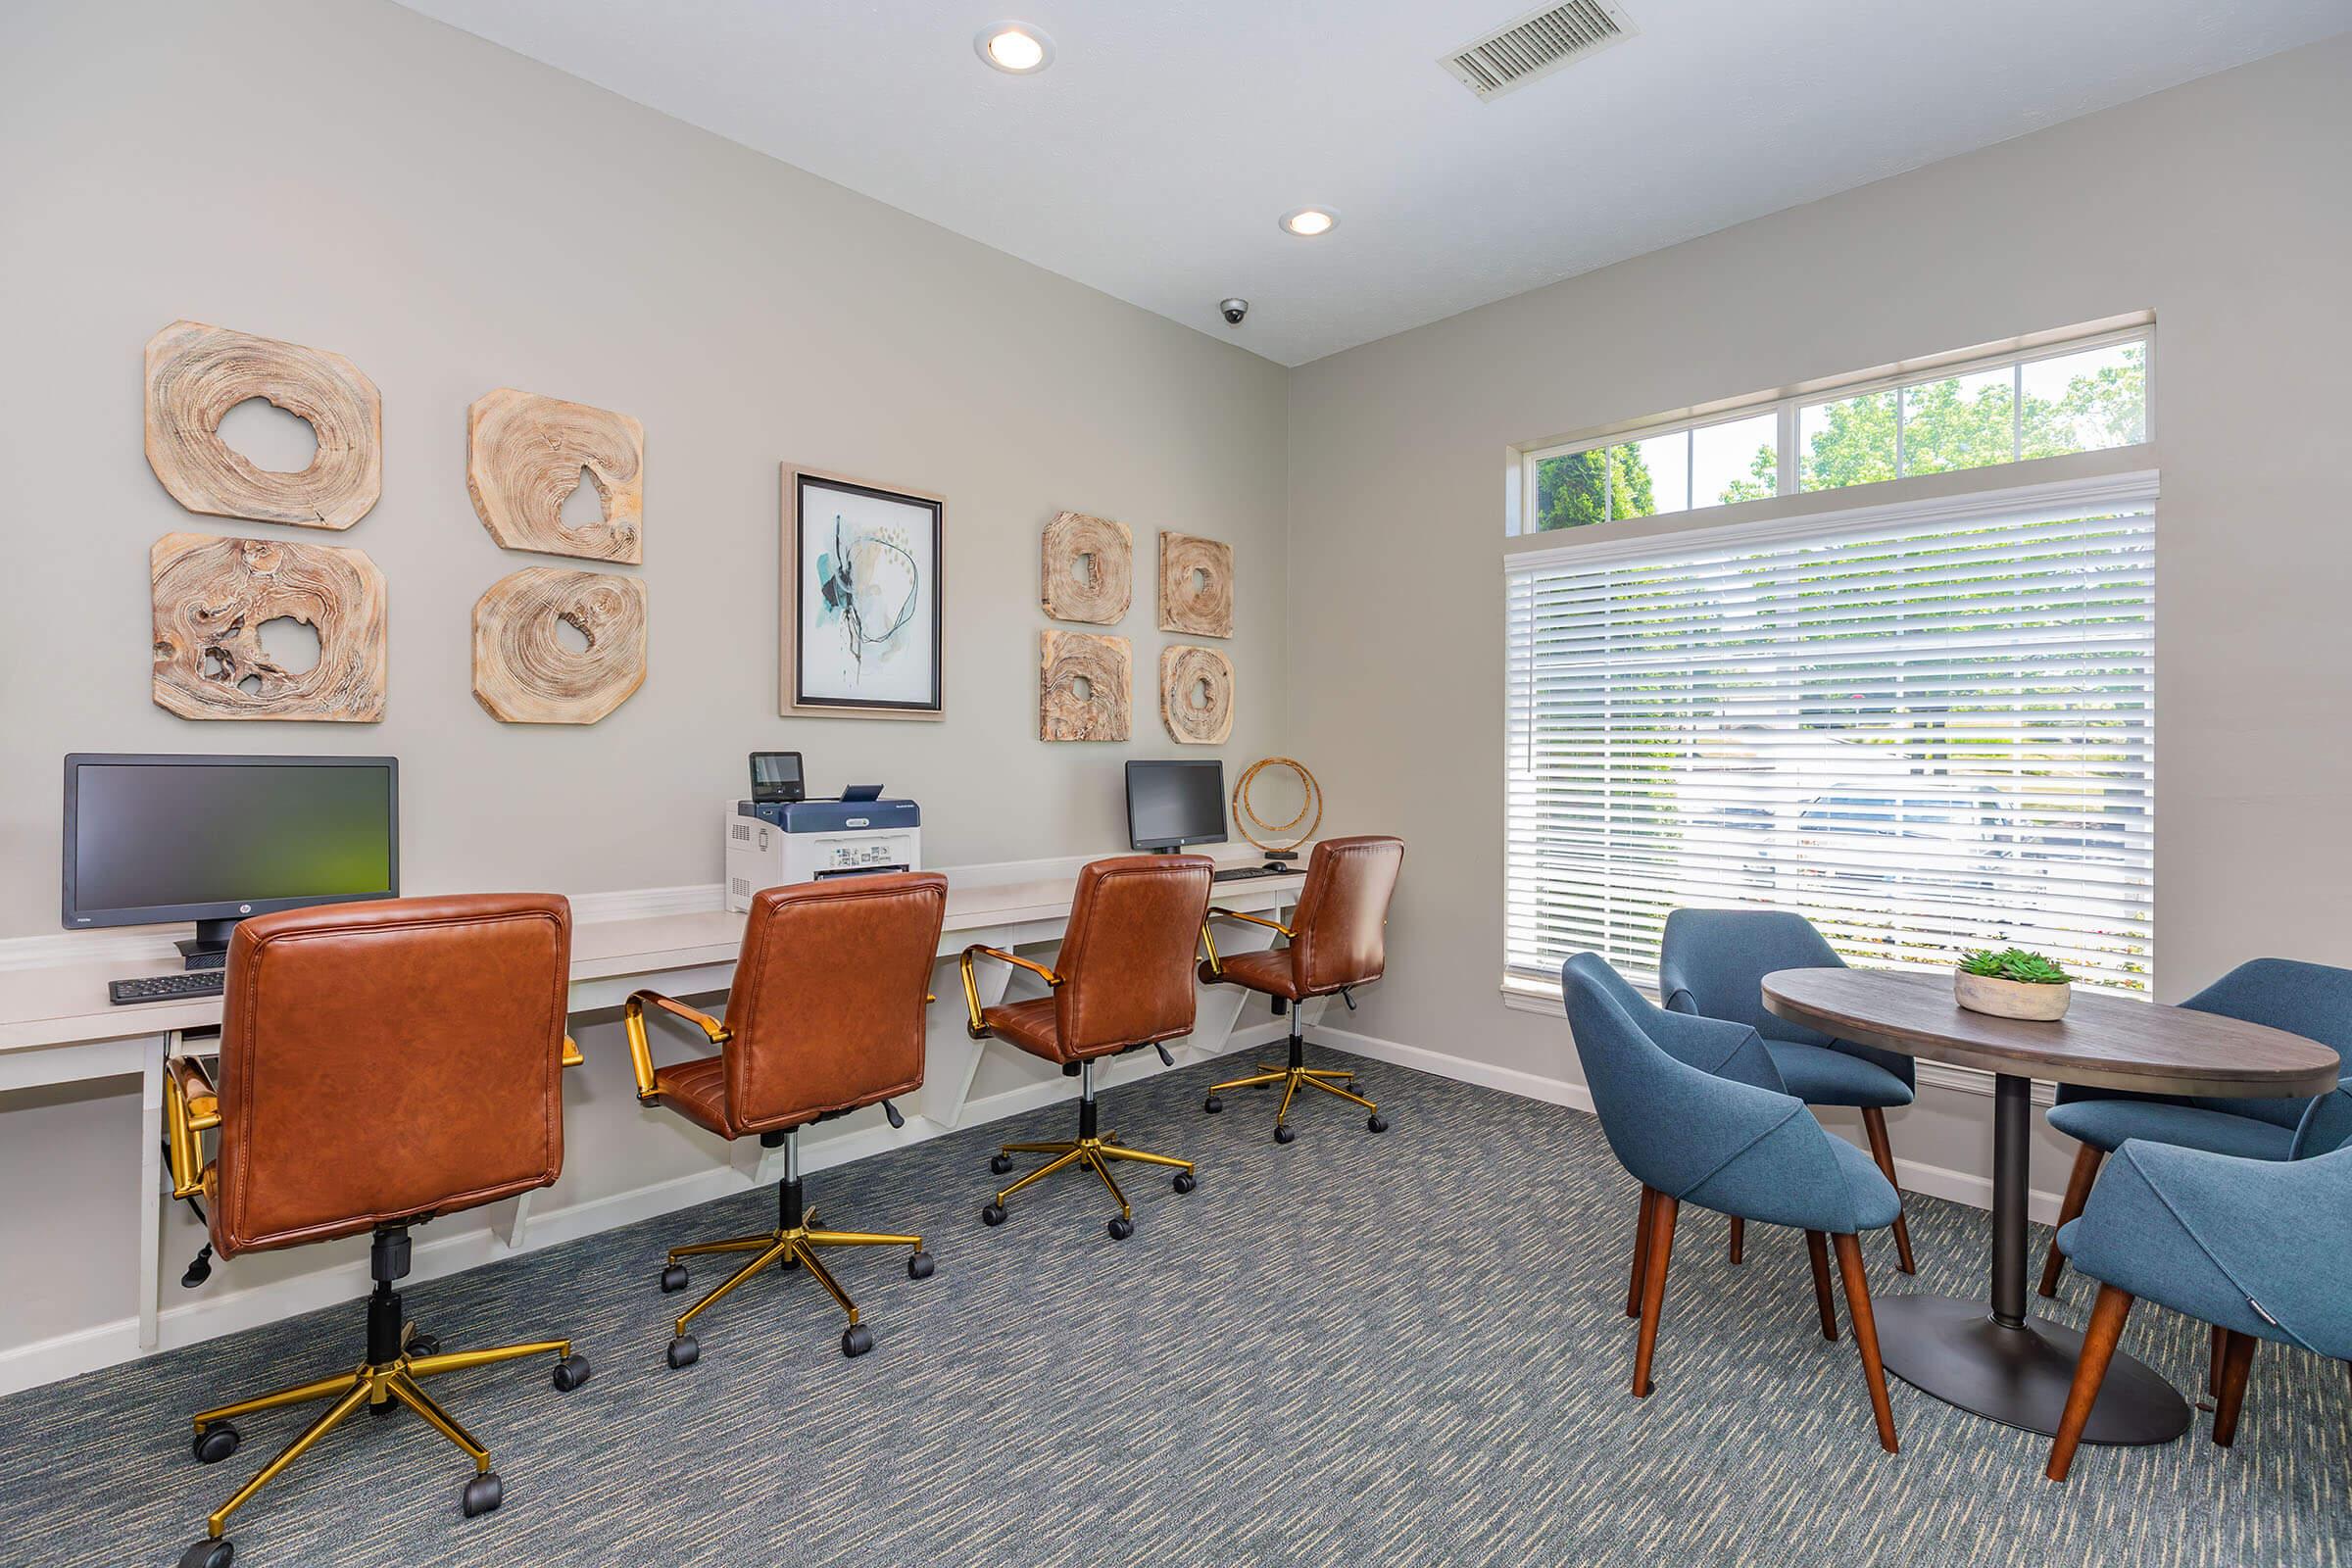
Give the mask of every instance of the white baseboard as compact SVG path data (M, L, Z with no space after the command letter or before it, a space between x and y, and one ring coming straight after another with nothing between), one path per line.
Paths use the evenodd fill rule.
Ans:
M1541 1102L1567 1106L1589 1114L1594 1111L1591 1094L1584 1085L1564 1078L1528 1073L1333 1027L1317 1027L1315 1040L1372 1058ZM1990 1178L1898 1157L1895 1162L1903 1189L1989 1210L1991 1203ZM2029 1193L2028 1217L2043 1224L2054 1223L2062 1200L2059 1194L2035 1190Z
M441 1234L420 1233L413 1246L411 1286L749 1191L758 1184L744 1169L728 1163L692 1174L531 1214L521 1247L509 1247L495 1224ZM372 1286L365 1261L356 1259L244 1289L226 1291L167 1308L160 1314L158 1351L183 1347L368 1296ZM804 1146L804 1170L813 1172L1071 1100L1074 1088L1058 1076L967 1102L953 1129L922 1115L910 1115L904 1129L880 1127L809 1138ZM0 1350L0 1396L136 1359L143 1354L136 1316L125 1317ZM1232 1030L1215 1049L1186 1043L1179 1066L1287 1039L1287 1021L1277 1020ZM1111 1067L1112 1086L1167 1072L1152 1054L1141 1052Z

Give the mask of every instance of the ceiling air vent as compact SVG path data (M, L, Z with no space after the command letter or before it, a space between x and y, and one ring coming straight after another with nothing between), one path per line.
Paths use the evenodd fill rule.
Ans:
M1568 0L1525 15L1441 59L1442 66L1483 101L1487 102L1636 33L1638 29L1619 8L1593 0Z

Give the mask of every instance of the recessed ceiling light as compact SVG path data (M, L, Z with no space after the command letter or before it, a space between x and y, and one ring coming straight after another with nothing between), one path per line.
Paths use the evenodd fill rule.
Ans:
M981 59L994 68L1010 74L1032 74L1045 69L1053 60L1053 44L1046 35L1026 23L1006 21L993 24L982 29L975 38L974 46Z
M1283 216L1279 225L1287 232L1301 237L1315 237L1328 232L1337 225L1338 216L1324 209L1310 207L1294 211Z

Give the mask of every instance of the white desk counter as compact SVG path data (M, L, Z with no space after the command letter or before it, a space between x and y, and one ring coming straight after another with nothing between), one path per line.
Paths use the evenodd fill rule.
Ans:
M0 1394L366 1294L366 1272L343 1261L241 1290L232 1282L239 1265L218 1266L211 1286L165 1310L160 1255L168 1192L160 1155L163 1060L180 1032L218 1028L222 1006L218 997L116 1006L108 1001L108 981L179 969L166 931L0 942L0 1092L132 1077L140 1083L140 1149L124 1151L125 1185L135 1168L140 1268L135 1311L26 1344L0 1344ZM682 902L676 890L659 901L598 894L574 899L570 1001L575 1019L615 1009L630 991L646 986L683 997L713 995L729 985L746 917L723 911L715 885L682 894L702 907L627 913L631 904ZM935 976L925 1085L909 1102L907 1127L894 1132L876 1116L845 1119L808 1139L810 1170L946 1132L970 1119L994 1119L1067 1097L1068 1085L1006 1061L1000 1075L1015 1081L974 1099L974 1087L993 1046L964 1034L961 983L948 967ZM739 1140L713 1168L561 1207L564 1185L490 1207L488 1227L450 1234L458 1219L417 1243L416 1279L644 1218L773 1179L754 1140ZM974 943L1009 948L1058 941L1083 858L944 869L951 884L940 955L945 961ZM1223 986L1203 990L1196 1033L1178 1044L1192 1061L1272 1037L1274 1025L1235 1032L1246 993ZM1298 874L1217 883L1211 902L1255 913L1293 905L1304 877ZM1219 934L1220 951L1252 952L1272 940L1261 928L1239 924ZM983 968L983 1004L1000 1002L1016 981L1005 965ZM625 1055L582 1040L597 1079L613 1065L626 1077ZM1154 1055L1122 1058L1121 1078L1161 1070ZM93 1193L85 1200L112 1213L121 1200ZM577 1158L611 1153L572 1138ZM1255 857L1224 853L1220 865L1250 864ZM94 1219L93 1236L120 1228Z

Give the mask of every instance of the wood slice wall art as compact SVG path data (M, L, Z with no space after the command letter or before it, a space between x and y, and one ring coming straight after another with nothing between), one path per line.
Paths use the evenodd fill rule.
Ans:
M1231 546L1221 542L1163 530L1159 536L1159 628L1165 631L1229 638L1232 633L1234 577Z
M645 679L647 660L647 588L641 579L569 568L535 566L514 572L489 588L475 604L473 621L473 691L479 705L495 718L510 723L593 724L632 696ZM560 628L565 624L587 641L584 651L567 647Z
M376 387L351 361L339 355L184 319L164 328L146 344L145 446L150 466L172 496L192 513L334 530L348 528L371 509L381 490L381 403ZM296 474L262 469L222 441L218 428L229 409L257 396L310 423L318 448L312 465Z
M1125 524L1109 519L1064 511L1043 530L1040 597L1046 614L1058 620L1114 625L1124 618L1131 605L1133 563L1132 532Z
M1163 648L1160 658L1160 709L1164 726L1172 739L1181 744L1218 745L1230 738L1234 713L1234 670L1222 652L1202 646L1174 645Z
M473 402L468 411L467 484L476 513L497 543L506 549L630 564L642 564L643 425L635 418L606 410L502 387ZM561 514L565 502L582 481L594 484L602 502L602 521L585 527L565 527Z
M379 568L360 550L282 541L234 538L180 532L163 536L151 547L154 702L183 718L373 722L384 716L387 664L386 585ZM318 660L307 670L288 670L270 659L260 638L263 624L284 616L311 627L318 638Z
M1041 634L1039 738L1043 741L1128 741L1131 733L1132 652L1128 639L1106 635L1047 630Z

